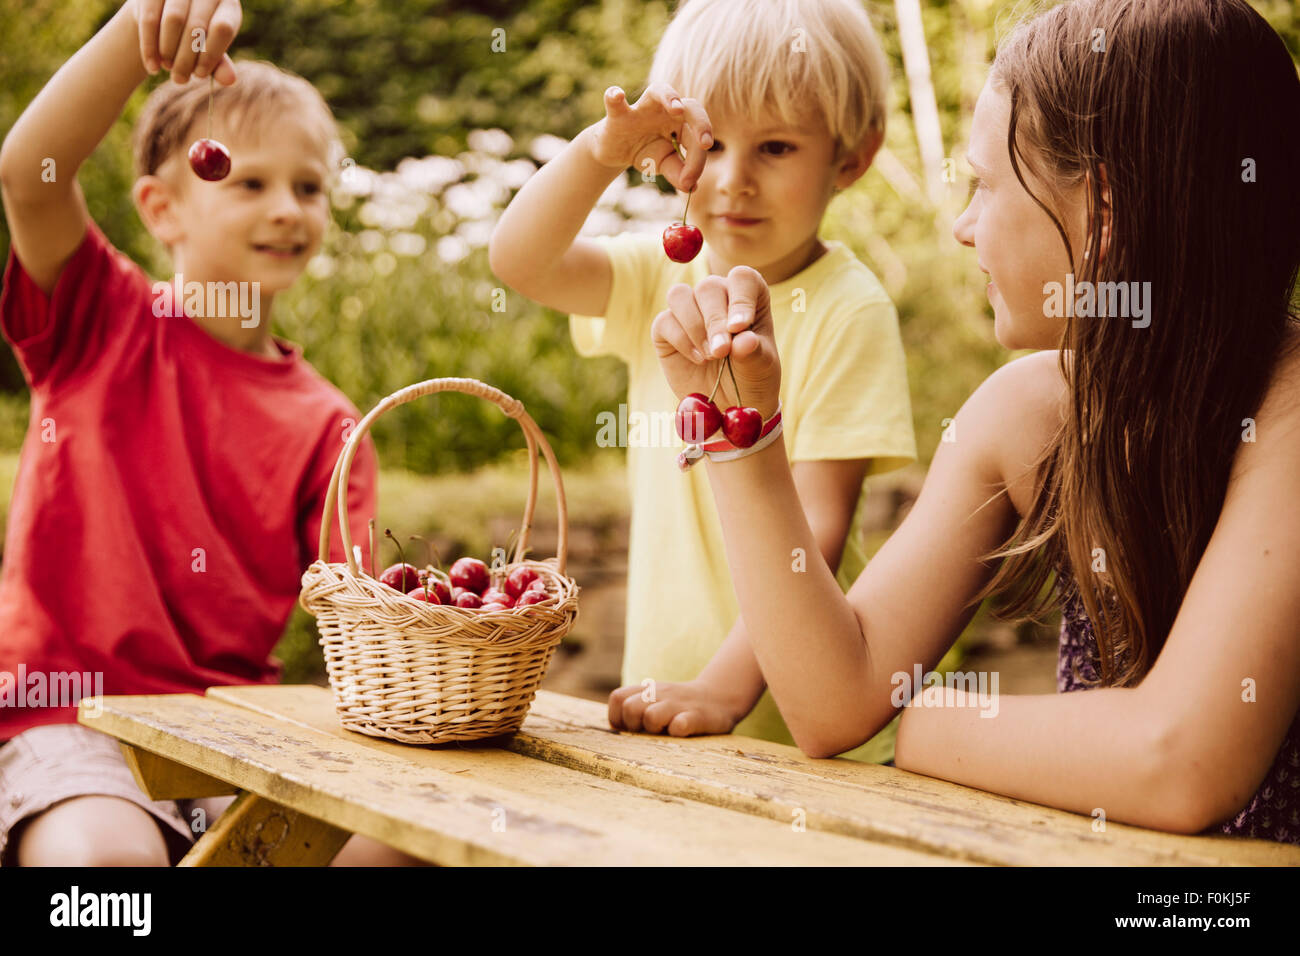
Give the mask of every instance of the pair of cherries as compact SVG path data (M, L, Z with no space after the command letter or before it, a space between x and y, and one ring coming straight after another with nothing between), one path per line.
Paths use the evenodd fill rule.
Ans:
M226 146L211 138L212 126L212 105L215 76L211 74L210 79L208 123L208 137L197 140L192 144L188 152L188 160L191 167L200 178L206 181L220 181L229 174L231 167L231 156Z
M675 417L677 430L681 438L689 444L702 444L721 428L725 439L738 448L749 448L757 442L763 427L762 415L756 408L743 406L728 354L724 363L736 391L738 405L730 406L724 414L713 401L721 380L721 367L713 391L707 396L698 392L689 394L679 403Z

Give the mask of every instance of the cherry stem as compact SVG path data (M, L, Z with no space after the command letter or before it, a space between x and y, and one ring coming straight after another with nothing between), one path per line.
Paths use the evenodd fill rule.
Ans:
M719 387L721 380L723 371L725 367L725 363L719 366L718 375L712 390L709 395L708 399L711 403Z
M402 567L401 582L404 587L406 583L405 572L405 562L403 550L398 539L393 534L390 529L385 529L385 535L392 539L398 550L399 554L399 562Z
M418 540L424 544L427 550L431 565L441 570L440 556L431 543L421 535L409 535L409 540Z
M686 157L677 140L675 133L671 134L674 148L684 163ZM688 193L685 209L683 213L682 221L683 225L687 224L687 216L690 200L694 190L694 186Z
M731 378L737 399L737 405L744 407L743 406L743 401L739 392L738 385L735 378L731 363L730 353L726 358L726 367Z

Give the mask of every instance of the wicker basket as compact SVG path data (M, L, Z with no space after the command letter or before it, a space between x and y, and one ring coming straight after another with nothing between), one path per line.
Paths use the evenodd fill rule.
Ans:
M383 399L354 429L336 463L324 507L318 558L303 575L300 604L316 618L341 725L348 730L414 744L476 740L517 730L524 719L556 648L577 619L579 587L565 573L567 549L567 509L560 471L544 434L518 401L475 379L442 378L411 385ZM523 427L530 461L529 491L513 561L491 573L495 585L517 565L532 567L545 582L549 600L523 607L486 611L419 602L376 580L358 568L352 545L345 492L353 457L374 419L395 406L441 391L459 391L492 402ZM558 513L557 557L542 561L524 560L537 494L539 444L556 486ZM328 563L331 513L336 506L347 563Z

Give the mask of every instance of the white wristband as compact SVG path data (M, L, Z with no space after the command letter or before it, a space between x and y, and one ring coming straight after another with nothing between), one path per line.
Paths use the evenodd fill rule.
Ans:
M772 430L750 447L718 452L704 452L710 461L718 462L734 460L756 453L774 442L781 433L783 428L783 422L778 422Z

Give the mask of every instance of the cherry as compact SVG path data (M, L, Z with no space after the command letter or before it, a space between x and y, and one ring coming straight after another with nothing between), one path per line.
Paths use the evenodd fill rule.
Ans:
M413 566L403 563L398 563L387 568L379 577L380 582L404 594L418 587L420 583L417 570Z
M452 589L444 582L440 579L429 573L423 574L423 585L426 590L432 589L441 604L450 604L452 599Z
M756 409L751 407L732 406L726 411L722 428L725 436L729 442L739 448L748 448L756 443L762 430L763 424L762 414Z
M672 260L679 263L688 263L698 255L703 243L702 233L697 227L683 222L675 222L667 227L663 234L663 243L666 254Z
M663 243L665 252L670 259L679 263L691 262L698 254L702 247L703 241L702 233L696 226L690 225L686 222L691 193L689 193L681 221L670 224L663 233ZM681 151L674 132L672 136L673 147L684 162L685 154Z
M698 444L708 439L723 425L723 414L708 396L698 392L690 394L679 403L676 414L676 427L681 438L688 443Z
M449 572L450 580L454 586L462 587L479 595L489 588L490 582L489 570L486 564L478 559L470 557L463 557L454 563Z
M482 604L480 610L485 611L508 610L510 606L503 603L494 601L495 602L486 602Z
M427 603L440 605L444 603L439 597L437 593L428 591L425 588L421 587L409 592L408 596L418 601L422 601Z
M513 569L506 578L504 589L505 593L516 600L522 593L539 580L538 572L531 567L521 566Z
M538 577L529 584L524 593L531 591L539 591L546 592L546 587L545 583L542 578Z
M226 146L212 138L212 112L213 94L215 87L215 73L210 76L208 122L208 136L193 143L188 152L188 160L191 167L198 176L206 181L218 181L223 179L229 174L231 167L231 159L229 151Z
M492 603L500 603L508 607L513 606L514 600L511 596L504 591L492 586L482 594L481 598L484 605Z
M483 603L481 598L476 593L466 590L454 599L454 605L458 607L474 609L481 607Z
M231 157L228 149L218 141L210 139L201 139L194 142L188 152L189 163L196 174L205 181L218 181L223 179L229 174L231 166Z
M548 600L551 596L542 589L529 587L520 597L516 603L516 607L520 607L539 603Z

